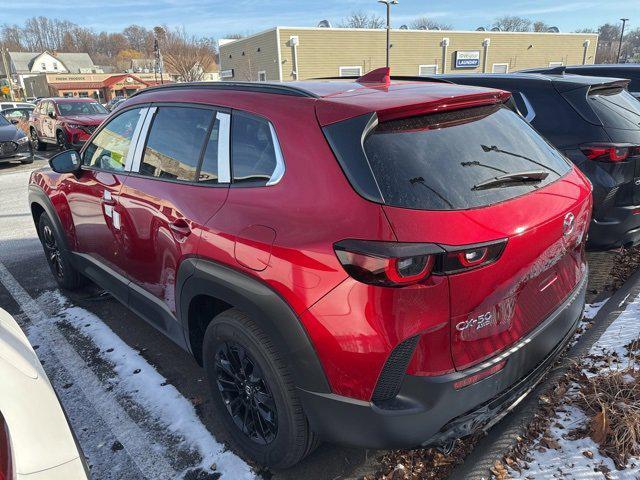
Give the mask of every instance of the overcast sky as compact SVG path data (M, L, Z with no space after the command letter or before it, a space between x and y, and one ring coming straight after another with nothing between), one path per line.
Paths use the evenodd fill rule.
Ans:
M149 27L159 24L184 27L192 33L218 38L230 33L252 33L276 26L316 26L321 19L328 19L335 25L352 10L361 10L383 14L385 8L374 0L324 0L320 1L286 0L83 0L71 3L58 0L2 0L0 23L21 23L30 16L41 15L69 20L96 30L117 31L130 24L135 23ZM393 7L393 25L399 26L418 16L425 16L463 30L490 25L494 17L508 14L525 16L557 26L563 31L596 26L606 22L618 22L621 17L631 17L630 28L640 27L640 0L456 0L399 0L399 4Z

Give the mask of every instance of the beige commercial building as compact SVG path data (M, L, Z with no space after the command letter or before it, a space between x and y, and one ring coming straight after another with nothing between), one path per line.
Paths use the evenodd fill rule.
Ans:
M412 76L426 76L438 73L502 73L535 67L590 63L594 63L598 34L463 31L391 30L390 64L393 75ZM220 40L220 75L222 80L253 81L285 81L327 77L359 75L385 65L386 32L382 29L313 28L275 27L269 30L237 40Z

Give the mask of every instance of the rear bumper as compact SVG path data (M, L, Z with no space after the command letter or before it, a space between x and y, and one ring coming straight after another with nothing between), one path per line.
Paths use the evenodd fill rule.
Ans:
M640 215L634 213L640 206L613 207L607 211L606 217L599 220L593 219L590 226L587 247L590 250L606 250L623 246L627 247L637 245L640 241Z
M336 395L300 391L303 404L313 430L323 438L332 442L371 448L409 448L425 445L438 445L488 427L498 420L540 381L572 337L579 323L584 308L587 274L559 308L532 332L508 350L479 366L463 371L436 377L405 376L400 392L392 402L380 405ZM491 376L458 390L453 384L506 359L504 368Z

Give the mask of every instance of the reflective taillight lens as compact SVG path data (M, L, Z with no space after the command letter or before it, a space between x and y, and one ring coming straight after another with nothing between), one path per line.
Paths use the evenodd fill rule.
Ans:
M3 417L0 413L0 480L13 480L12 456L8 431L8 428Z
M593 160L607 162L621 162L626 160L630 157L640 155L640 146L626 145L603 144L601 145L588 145L581 147L581 150L588 159Z
M444 256L441 269L443 274L453 274L481 267L488 265L496 261L501 255L506 244L506 240L489 243L490 244L475 245L467 247L460 247L460 250L450 251Z
M439 275L453 274L485 266L496 261L500 257L507 240L467 246L453 247L428 243L409 243L354 240L346 240L334 244L336 254L347 273L360 282L373 285L391 287L400 287L415 284L425 280L432 274Z

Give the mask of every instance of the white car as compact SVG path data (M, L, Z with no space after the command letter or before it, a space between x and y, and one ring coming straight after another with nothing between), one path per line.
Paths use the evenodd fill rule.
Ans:
M53 388L26 336L11 315L0 308L0 480L87 480L89 475L83 455L77 443Z
M35 108L36 105L34 103L24 102L10 102L6 101L4 102L0 102L0 111L12 108Z

